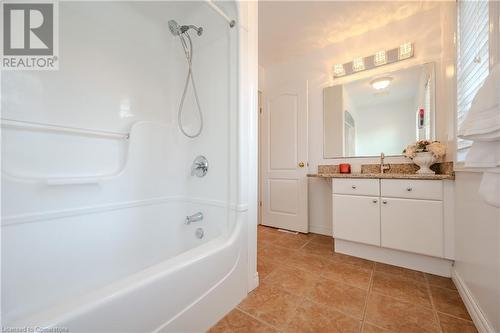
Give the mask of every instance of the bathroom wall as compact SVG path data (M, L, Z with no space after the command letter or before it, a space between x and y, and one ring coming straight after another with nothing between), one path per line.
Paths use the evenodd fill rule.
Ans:
M490 332L500 332L500 209L486 204L477 193L482 176L481 172L457 171L455 183L456 199L455 254L456 259L454 269L455 278L466 288L470 296L479 308L489 325Z
M302 82L308 79L309 85L309 172L316 172L318 164L334 164L344 161L351 163L355 170L362 163L378 163L378 158L334 159L323 159L323 88L333 84L332 69L333 64L346 62L357 56L367 56L381 49L393 48L406 41L415 42L415 57L403 62L364 72L348 77L335 80L336 84L368 77L388 71L396 70L427 62L436 62L436 89L437 93L435 126L437 139L448 144L449 149L448 160L453 160L454 156L453 109L448 92L450 90L447 73L453 75L452 65L454 60L453 49L448 47L453 37L449 32L455 12L455 4L451 2L443 2L434 7L399 21L394 22L382 27L328 46L323 49L295 59L289 59L285 62L265 66L265 86L270 88L277 87L286 82ZM309 219L310 231L331 235L331 185L328 180L318 179L309 179ZM405 158L390 158L388 162L408 162Z

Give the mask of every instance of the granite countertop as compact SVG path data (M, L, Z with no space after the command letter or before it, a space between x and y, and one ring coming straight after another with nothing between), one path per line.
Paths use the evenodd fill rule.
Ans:
M336 173L317 173L315 174L307 174L308 177L331 178L351 178L374 179L409 179L432 180L455 180L454 174L419 174L397 173L383 173L385 174L377 173L352 173L348 174Z

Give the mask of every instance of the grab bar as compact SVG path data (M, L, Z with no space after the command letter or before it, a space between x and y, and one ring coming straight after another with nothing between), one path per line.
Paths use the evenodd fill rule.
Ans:
M203 213L199 212L190 216L186 216L185 220L185 224L188 225L194 222L197 222L203 220Z
M73 134L94 136L99 137L103 137L117 139L122 139L126 140L130 138L130 133L125 133L106 131L64 126L41 123L36 122L24 121L1 118L1 127L11 128L31 130L38 131L46 131L68 133Z

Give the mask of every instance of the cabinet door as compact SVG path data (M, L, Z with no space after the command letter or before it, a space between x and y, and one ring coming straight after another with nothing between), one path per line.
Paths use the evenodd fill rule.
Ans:
M354 196L346 195L341 195L333 194L333 234L334 238L358 242L368 244L380 246L380 208L379 197Z
M385 247L438 257L443 257L443 206L442 201L416 200L408 199L382 198L381 211L381 245Z

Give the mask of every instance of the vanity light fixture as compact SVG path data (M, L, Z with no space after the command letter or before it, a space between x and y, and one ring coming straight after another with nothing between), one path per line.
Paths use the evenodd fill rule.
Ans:
M402 44L401 44L399 48L399 60L402 60L407 59L413 56L413 44L409 42L407 42Z
M377 90L381 90L387 88L391 82L392 81L392 77L381 77L373 80L370 83L373 88Z
M357 72L365 70L365 68L364 59L361 57L357 57L359 58L355 58L352 63L352 70L355 72Z
M374 58L374 65L377 66L383 65L387 63L386 53L384 49L383 51L379 51L375 53Z
M341 76L345 75L345 73L344 66L341 64L335 64L334 67L334 72L335 76Z
M358 57L347 63L341 64L335 64L333 67L333 77L337 78L370 69L408 59L414 56L414 44L410 42L406 42L396 48L388 50L382 50L377 52L373 55L365 57Z

